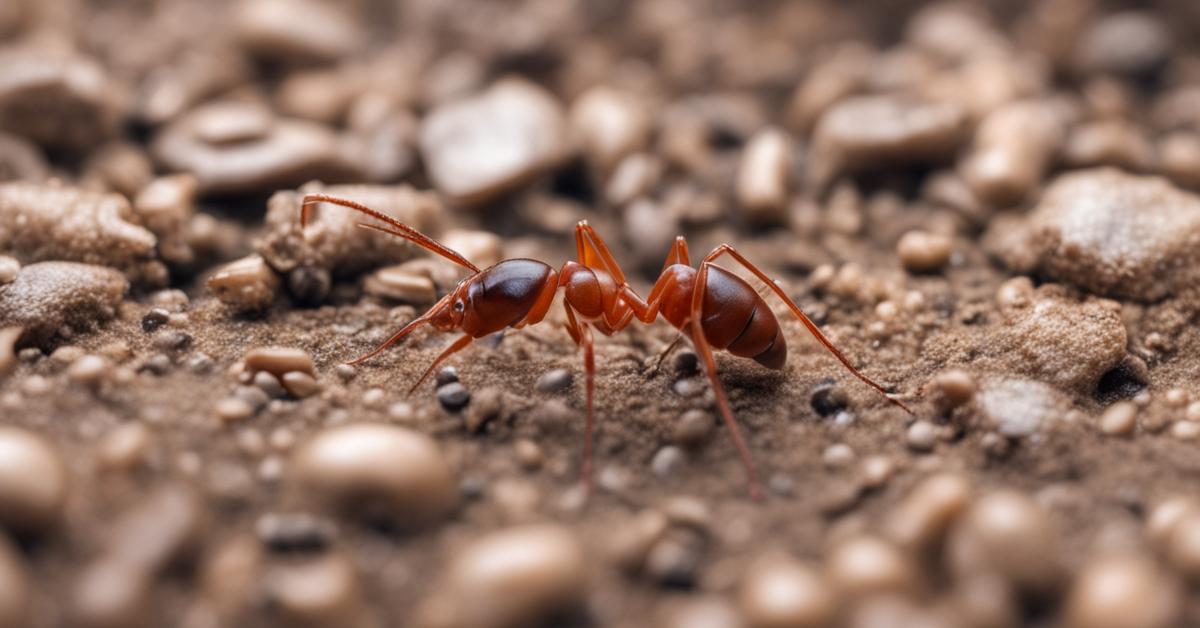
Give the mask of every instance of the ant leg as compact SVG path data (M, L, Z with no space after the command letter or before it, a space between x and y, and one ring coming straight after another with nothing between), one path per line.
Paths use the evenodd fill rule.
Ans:
M603 240L584 219L576 225L575 232L577 254L580 263L591 268L598 268L609 273L619 285L627 282L623 272Z
M673 265L678 264L690 266L690 262L687 243L683 236L677 236L663 266L663 272L655 283L647 299L643 300L632 289L628 284L623 284L621 290L621 297L629 306L640 321L648 324L654 322L658 314L661 297L668 286L671 278L665 271Z
M663 362L666 358L680 343L684 336L683 332L678 332L672 342L662 351L659 354L652 372L656 374L660 371Z
M346 363L349 365L357 365L377 355L401 340L418 327L428 322L431 316L431 313L436 311L448 302L449 294L440 300L423 315L411 321L369 353L365 354Z
M433 371L436 367L449 357L471 344L474 339L472 336L465 334L457 340L443 351L427 368L420 377L407 392L406 395L411 395L420 385Z
M915 413L902 402L890 396L885 389L853 366L849 360L824 334L774 280L747 259L729 244L722 244L706 256L703 263L711 263L723 254L728 254L756 276L780 298L820 344L844 365L852 374L909 414L915 416Z
M572 337L584 351L585 384L586 396L586 416L583 457L581 469L581 481L584 488L585 496L589 495L592 489L593 463L593 439L594 417L593 405L595 368L593 339L590 328L586 323L581 325L577 320L570 306L564 303L564 307L568 320L568 329Z
M692 338L698 353L703 361L723 420L736 446L748 476L749 492L752 499L760 502L763 498L762 485L748 447L741 434L734 419L725 390L718 376L714 355L702 328L702 306L706 290L708 269L710 262L701 262L692 298L690 322L692 329Z

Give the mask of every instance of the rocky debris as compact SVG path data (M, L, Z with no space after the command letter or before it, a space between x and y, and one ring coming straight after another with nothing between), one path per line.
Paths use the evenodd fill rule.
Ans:
M1158 157L1158 165L1161 173L1167 177L1178 186L1192 190L1200 189L1200 135L1189 131L1179 131L1166 135L1158 140L1156 150Z
M248 102L221 101L203 105L174 120L154 138L151 150L161 166L173 172L186 173L195 177L200 195L233 194L292 187L309 180L340 181L362 178L360 155L356 155L344 138L321 124L297 119L275 118L271 112L261 105Z
M23 328L19 326L12 326L10 327L0 327L0 379L6 376L16 367L17 359L16 343L23 334Z
M190 175L174 175L156 178L137 191L133 204L133 210L139 223L156 236L158 256L165 262L173 266L183 266L191 264L195 258L189 242L189 228L191 224L198 182Z
M154 178L153 165L145 151L139 144L120 140L115 140L106 143L92 151L83 165L83 172L80 179L80 186L91 190L116 192L130 199Z
M163 285L167 278L166 268L156 258L156 237L137 223L138 218L126 199L118 194L92 192L64 185L11 182L0 184L0 249L12 254L23 263L57 260L109 266L120 269L136 284Z
M1065 141L1066 133L1058 114L1047 104L1041 101L1019 101L996 109L986 116L976 130L972 148L963 161L961 168L962 174L976 198L991 206L1004 207L1020 203L1039 185Z
M67 499L70 482L67 469L56 448L36 433L18 427L0 426L0 525L11 533L22 535L43 534L57 525L61 520Z
M919 585L917 567L910 558L890 543L878 537L867 535L859 535L841 541L832 548L826 558L825 569L828 579L837 591L848 597L857 598L884 593L902 593L914 591Z
M876 51L862 42L848 42L837 46L820 62L813 65L811 70L797 86L790 97L786 114L789 127L806 132L810 130L827 110L836 103L860 90L866 85L873 63L876 59Z
M935 405L941 413L947 413L970 402L974 397L977 387L974 377L965 370L957 369L948 369L936 375L930 382L929 394Z
M993 351L1012 373L1025 375L1064 389L1084 393L1094 390L1102 375L1116 366L1126 355L1127 334L1120 315L1120 308L1115 302L1091 298L1081 301L1056 294L1052 287L1044 286L1031 295L1031 302L1021 307L1002 307L1004 319L1000 332L990 343L989 351Z
M1062 162L1069 168L1085 168L1101 166L1110 166L1136 172L1148 171L1155 162L1154 147L1141 129L1127 121L1119 119L1104 119L1081 124L1072 129L1062 152Z
M918 230L913 230L904 234L897 243L897 253L904 268L910 272L917 273L931 273L940 271L949 263L953 249L952 241L944 235Z
M320 302L324 299L333 276L351 276L376 266L401 262L418 254L419 248L405 240L359 227L359 223L376 221L344 207L318 203L311 211L307 228L300 227L300 208L303 196L309 193L321 193L353 200L390 216L428 235L440 212L440 205L431 194L419 192L408 186L323 186L313 182L297 190L276 192L270 199L266 218L266 234L257 241L256 248L269 265L284 276L293 295L306 301Z
M471 206L483 204L520 186L558 163L565 153L566 121L560 104L545 90L522 79L508 78L495 83L481 94L438 106L425 117L421 124L419 145L434 186L452 203Z
M972 503L955 523L946 541L946 560L949 570L958 577L966 578L972 575L989 574L1002 577L1018 590L1032 594L1045 594L1051 592L1062 582L1065 572L1062 560L1059 532L1054 522L1042 508L1027 495L1011 490L1002 490L987 494Z
M246 354L243 361L246 370L252 374L263 372L280 378L290 372L301 372L312 376L316 374L315 368L311 357L308 353L300 349L279 347L262 347L253 349Z
M254 56L273 61L294 64L331 61L349 56L361 48L367 37L363 30L347 13L334 6L314 0L251 0L239 3L233 14L233 31L238 44Z
M1165 63L1172 49L1171 31L1154 11L1130 11L1114 12L1098 19L1083 32L1075 42L1073 61L1079 72L1114 75L1135 75L1144 74L1158 69Z
M1195 286L1198 277L1196 256L1200 248L1200 200L1157 177L1132 175L1106 168L1062 174L1049 186L1038 205L1012 238L1024 245L1001 255L1008 264L1021 272L1037 270L1054 279L1066 281L1100 295L1151 302Z
M1091 558L1073 582L1067 598L1064 625L1073 628L1165 628L1178 625L1182 621L1183 593L1179 582L1148 557L1133 553L1112 553Z
M269 616L264 623L271 625L296 626L334 626L350 628L364 628L371 625L364 604L364 595L357 570L349 557L343 553L334 551L294 561L269 564L264 568L262 590Z
M216 298L226 305L240 312L260 312L265 310L274 302L280 287L279 277L260 255L254 254L220 267L207 279L206 285Z
M24 45L5 48L0 54L0 129L21 136L42 146L83 152L116 134L121 115L121 95L102 67L94 61L55 46Z
M8 284L15 280L20 270L21 266L19 262L15 258L3 255L0 255L0 286Z
M751 138L743 153L735 185L742 214L750 223L780 223L786 220L789 207L790 178L793 164L791 140L783 131L776 129L767 129L759 132Z
M388 425L362 423L329 428L321 432L299 447L292 457L290 472L294 486L300 493L336 510L349 512L369 519L407 527L427 524L442 518L455 506L457 487L453 472L436 444L428 437L407 429Z
M947 532L968 505L972 494L970 483L964 476L950 473L941 473L924 479L894 508L886 519L885 534L897 546L920 555L936 550Z
M0 327L21 326L31 341L40 343L49 339L67 328L82 329L112 318L128 287L125 277L119 272L110 268L70 262L40 262L23 267L14 281L0 288Z
M1064 395L1050 385L1034 380L1015 378L987 380L976 395L976 402L989 422L1000 434L1010 437L1026 437L1051 428L1069 405Z
M403 265L381 267L363 280L363 289L367 294L397 302L423 306L432 305L437 299L437 289L431 276L411 272Z
M432 595L422 605L418 613L418 625L427 628L513 628L537 624L572 609L582 601L586 580L586 561L583 546L573 533L563 527L551 524L533 524L493 532L471 542L452 557Z
M760 558L751 565L743 576L739 589L738 606L749 628L818 628L832 624L837 613L839 601L836 593L826 582L818 570L785 555L769 555Z
M590 164L603 182L624 158L645 148L649 141L651 130L651 117L647 108L635 95L615 88L600 86L589 89L573 102L568 116L571 133Z
M962 110L953 105L924 102L898 96L861 96L846 99L831 107L821 118L814 132L809 160L808 182L822 190L841 173L856 173L894 165L913 166L949 161L962 142L966 119Z

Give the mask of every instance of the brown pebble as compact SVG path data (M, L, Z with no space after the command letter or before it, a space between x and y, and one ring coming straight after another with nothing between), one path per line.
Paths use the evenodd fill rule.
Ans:
M96 445L96 461L102 470L119 472L128 471L144 464L153 442L153 434L142 422L127 422L107 432Z
M571 531L553 524L535 524L491 532L460 549L451 559L433 595L421 604L417 625L442 628L513 628L535 624L580 604L585 590L587 565L583 546Z
M897 243L897 253L904 268L910 272L921 273L928 273L939 272L948 264L953 250L951 241L943 235L917 230L906 232Z
M0 255L0 286L10 283L15 280L19 272L21 265L15 258L5 255Z
M513 449L516 460L523 468L530 471L534 471L542 467L545 461L545 455L541 447L534 441L527 439L519 439L514 445Z
M1067 596L1064 623L1071 628L1165 628L1181 625L1182 593L1178 582L1147 557L1135 554L1099 555L1089 560L1076 577Z
M221 302L238 310L252 312L265 310L273 303L278 292L280 282L278 277L261 256L252 255L219 267L206 281L206 286Z
M331 507L369 518L406 526L427 524L444 516L456 505L457 489L454 474L434 441L419 433L404 428L379 424L361 423L325 429L303 444L293 455L290 471L296 490Z
M1105 410L1101 416L1098 424L1099 428L1104 434L1114 436L1129 436L1136 428L1137 406L1127 401L1118 401Z
M74 52L76 46L31 45L7 46L0 55L0 128L26 138L43 147L84 151L115 135L119 127L121 112L119 90L98 62Z
M929 477L916 486L885 519L886 536L902 548L914 551L923 551L935 548L948 529L967 506L970 495L970 486L967 480L959 475L946 473Z
M321 386L313 376L303 371L289 371L281 376L281 383L290 395L297 398L306 398L315 394L321 390Z
M838 609L838 597L818 571L805 564L783 555L761 557L748 568L739 587L738 606L749 628L820 628L832 624Z
M62 459L53 446L39 435L18 427L4 426L0 428L0 524L17 535L43 533L57 524L62 516L69 490L69 475Z
M279 378L287 372L298 371L314 376L316 372L310 355L302 349L279 347L259 347L248 352L243 359L246 368L252 371L265 371Z
M214 410L216 417L223 422L227 423L232 422L242 421L251 417L255 411L255 405L239 397L225 397L216 402Z
M1168 541L1176 525L1187 516L1194 512L1200 512L1200 500L1188 495L1178 495L1166 499L1158 503L1150 510L1145 523L1145 532L1148 540L1157 548L1162 548Z
M488 231L453 229L445 232L440 240L447 246L458 252L481 268L486 268L499 262L503 257L503 240L497 235Z
M961 171L976 197L988 205L1006 207L1021 202L1043 178L1065 137L1065 131L1055 112L1042 102L1021 101L1000 107L984 118L976 132L973 147L962 164Z
M404 303L428 306L438 299L434 283L429 277L410 272L399 266L389 266L377 270L365 279L363 285L363 290L370 295Z
M976 383L969 372L959 369L950 369L941 372L932 379L930 386L930 393L934 403L942 413L947 413L970 402L976 391Z
M792 148L790 139L783 131L776 129L765 129L752 137L743 152L736 181L737 196L743 217L753 223L780 223L785 221L789 205L790 179L792 167Z
M560 104L549 92L523 79L507 78L494 84L480 95L438 106L422 120L419 144L431 179L438 190L456 204L475 205L486 202L519 186L557 162L564 151L566 123Z
M69 378L78 383L90 385L95 385L107 378L112 371L112 364L105 358L98 355L87 354L72 362L67 372Z
M1061 580L1063 573L1057 528L1044 511L1028 495L1010 490L1002 490L986 495L970 505L954 525L947 541L946 557L952 572L963 576L981 573L994 573L1006 578L1021 590L1039 592L1050 589Z
M335 551L296 561L290 561L269 566L263 573L264 594L269 604L272 625L303 627L334 626L350 628L369 626L358 573L355 566L347 556Z
M0 378L4 377L14 370L17 364L17 359L16 344L23 334L24 328L17 326L0 327Z
M121 561L102 559L81 569L75 581L70 600L69 613L71 620L70 625L82 628L143 628L150 625L152 591L149 575Z
M571 131L594 169L602 176L607 176L623 158L644 148L648 141L651 129L650 116L636 95L606 86L598 86L590 89L579 96L571 106L569 117Z
M647 556L654 545L666 532L670 523L667 517L660 511L652 509L645 509L632 516L622 524L615 527L607 541L608 553L616 565L626 572L633 573L640 571L643 567Z
M907 557L891 544L879 538L871 536L858 536L840 542L832 548L826 560L825 569L831 584L842 593L849 596L858 596L883 592L900 592L911 591L918 585L916 568Z
M300 64L335 60L347 57L356 51L364 42L365 34L348 12L315 0L248 0L238 4L233 12L232 26L237 42L247 51L260 58L283 63Z

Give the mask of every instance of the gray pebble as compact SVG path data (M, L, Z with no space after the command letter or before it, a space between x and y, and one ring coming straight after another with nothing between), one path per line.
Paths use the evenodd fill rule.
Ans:
M676 474L686 462L686 456L681 448L674 446L665 446L658 450L651 461L651 469L656 476L663 477L668 477Z
M435 377L435 384L438 389L448 384L460 381L460 380L457 370L452 366L446 366L439 370Z
M571 385L573 378L571 371L564 369L553 369L540 376L536 384L536 388L539 392L546 393L554 393L564 391Z
M467 388L461 382L452 382L438 388L437 393L437 397L440 404L448 411L455 412L465 408L470 401L471 395Z

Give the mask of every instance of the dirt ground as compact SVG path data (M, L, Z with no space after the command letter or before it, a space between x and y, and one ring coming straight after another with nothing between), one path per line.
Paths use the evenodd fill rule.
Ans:
M323 2L319 0L14 2L0 18L0 302L0 594L0 626L324 626L720 628L970 626L1142 627L1200 625L1194 585L1200 577L1200 343L1195 268L1200 232L1200 123L1196 9L1191 3L651 2ZM728 242L768 272L860 370L914 410L911 416L852 377L762 285L789 348L780 371L719 351L718 371L767 493L757 502L693 349L663 320L597 338L595 488L586 498L580 483L585 407L582 355L567 332L559 295L542 323L480 339L410 394L406 391L456 335L425 328L373 359L346 368L456 286L460 269L356 226L350 210L322 204L314 227L299 228L299 190L350 196L457 244L475 262L527 256L557 268L575 257L574 223L586 219L610 245L638 294L648 294L675 234L687 236L693 260ZM253 354L267 346L300 350L299 364ZM388 426L354 438L359 423Z

